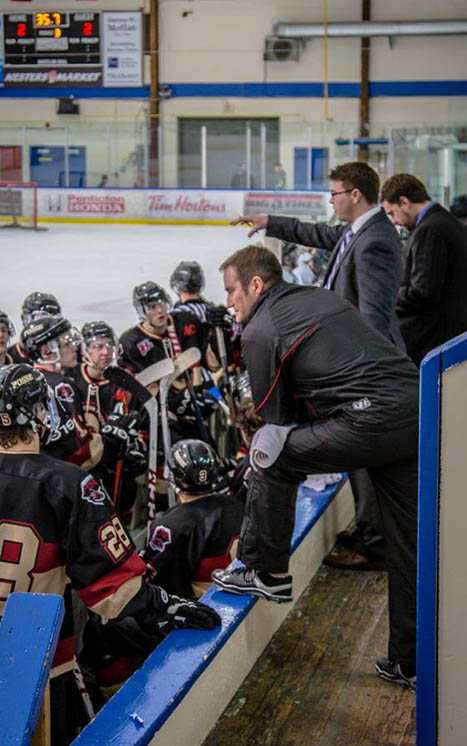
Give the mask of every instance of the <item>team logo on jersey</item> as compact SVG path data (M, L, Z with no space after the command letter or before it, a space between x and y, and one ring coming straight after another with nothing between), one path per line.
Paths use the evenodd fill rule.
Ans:
M138 343L137 342L137 347L140 353L144 358L154 346L152 342L148 339L146 338Z
M104 504L106 497L106 493L99 483L97 482L93 476L89 475L81 483L81 496L83 500L95 505L100 505Z
M171 543L171 530L163 525L158 525L154 531L150 541L149 546L155 551L163 552L166 546Z
M351 407L355 410L364 410L370 407L371 407L371 401L367 398L365 397L361 399L353 402Z
M73 403L74 399L74 393L73 389L71 385L65 382L59 382L55 387L55 394L56 398L65 403Z
M192 324L186 324L183 329L183 336L187 337L196 334L196 328L195 324L191 323Z

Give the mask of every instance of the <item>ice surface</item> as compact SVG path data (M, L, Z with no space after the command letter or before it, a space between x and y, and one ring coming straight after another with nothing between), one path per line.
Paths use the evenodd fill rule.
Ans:
M131 301L133 286L150 279L169 290L169 277L180 260L196 260L202 265L206 278L205 297L217 303L226 303L219 265L232 252L248 243L246 228L221 226L198 226L46 223L48 230L43 232L10 229L0 230L0 250L3 267L0 286L0 309L7 312L19 333L21 328L20 313L22 301L28 293L38 291L54 293L62 305L63 313L74 325L81 327L86 321L102 319L110 323L118 334L138 321Z

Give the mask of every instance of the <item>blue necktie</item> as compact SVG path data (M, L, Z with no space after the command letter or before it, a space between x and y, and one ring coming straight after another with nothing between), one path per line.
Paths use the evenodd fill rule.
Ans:
M338 270L344 253L354 234L350 226L345 233L338 251L335 257L333 265L329 275L323 287L330 290Z

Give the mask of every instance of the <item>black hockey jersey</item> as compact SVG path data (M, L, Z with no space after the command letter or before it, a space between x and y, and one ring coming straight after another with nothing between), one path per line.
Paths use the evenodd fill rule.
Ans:
M83 363L75 369L73 377L76 386L80 393L82 408L86 419L86 423L98 432L105 423L109 415L115 411L115 405L123 400L124 392L115 384L104 378L96 378L91 375L88 363Z
M86 425L81 403L81 396L78 388L73 380L63 374L45 369L37 364L37 369L43 373L54 393L57 405L60 422L58 427L52 435L43 449L52 456L61 460L74 463L89 471L101 461L104 451L104 444L101 436Z
M72 464L60 463L46 454L26 453L0 453L0 572L2 592L0 615L6 598L10 592L56 593L62 596L70 582L85 605L94 612L112 618L118 616L124 608L142 589L142 577L146 570L112 505L106 493L93 477ZM74 652L71 610L66 607L66 614L54 662L56 674L69 669Z
M170 338L167 332L163 337L146 331L141 323L125 332L120 336L120 344L118 364L135 374L166 357L163 340ZM204 353L207 342L204 329L199 319L187 312L181 312L169 317L169 324L173 324L182 351L195 346Z
M244 509L240 502L228 496L219 494L212 494L184 503L179 503L164 513L158 513L151 527L151 537L144 557L156 570L156 582L169 592L187 596L200 595L211 584L211 573L214 569L227 567L236 555L236 545L244 515Z
M8 347L8 353L11 358L11 362L17 364L21 363L32 364L32 362L20 342L18 342Z

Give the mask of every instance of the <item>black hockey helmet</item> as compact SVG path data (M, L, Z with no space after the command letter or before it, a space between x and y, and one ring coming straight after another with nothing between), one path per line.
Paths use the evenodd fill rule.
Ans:
M184 292L198 294L203 290L205 283L204 273L199 263L195 261L181 261L174 270L170 278L170 287L178 293Z
M171 471L176 485L180 490L189 494L201 494L209 492L218 477L219 469L219 459L215 452L209 444L200 440L188 439L177 442L171 449L169 457L169 467Z
M24 299L22 307L22 321L25 326L32 321L44 315L61 315L61 307L58 301L54 295L37 291L30 294Z
M117 345L117 339L114 331L110 325L100 319L99 321L91 321L84 324L81 330L81 334L86 348L91 342L101 338L111 338L115 346Z
M25 326L21 333L21 343L31 359L35 361L40 359L40 350L42 346L51 342L56 339L65 332L69 332L72 328L70 322L60 316L48 316L31 322ZM57 341L57 349L58 347L58 339Z
M34 426L37 424L45 426L48 430L54 430L58 423L58 416L56 406L45 376L39 371L27 364L0 365L0 429L30 424Z
M458 218L463 219L467 219L467 194L463 194L455 197L452 202L450 206L450 212Z
M9 336L12 337L15 335L15 329L13 324L6 313L5 312L0 310L0 323L3 323L7 327Z
M157 302L170 304L170 297L161 286L151 281L148 281L135 287L133 291L133 304L140 318L145 318L145 313L144 306L150 302Z

